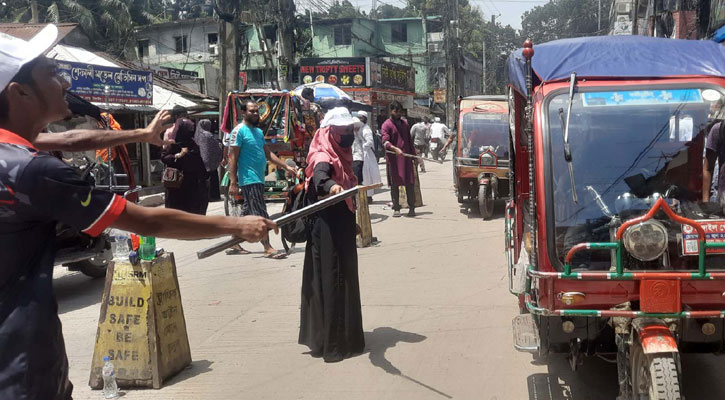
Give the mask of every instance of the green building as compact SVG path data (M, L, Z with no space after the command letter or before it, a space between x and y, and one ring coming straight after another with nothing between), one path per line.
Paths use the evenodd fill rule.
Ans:
M428 51L430 33L440 32L441 28L440 17L429 17L425 19L421 18L402 18L373 20L364 18L346 18L317 21L312 24L313 37L312 46L315 57L325 58L332 57L377 57L394 63L411 67L415 70L415 89L417 96L428 96L433 90L435 86L430 78L431 57L433 54ZM428 32L432 30L437 32Z

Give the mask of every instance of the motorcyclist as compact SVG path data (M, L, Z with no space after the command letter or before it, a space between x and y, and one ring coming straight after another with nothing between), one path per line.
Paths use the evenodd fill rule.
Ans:
M439 117L435 117L434 122L430 127L431 137L431 143L437 143L438 149L434 152L432 152L435 159L438 154L444 160L447 149L445 145L441 148L441 143L450 144L445 140L452 136L450 130L441 122Z

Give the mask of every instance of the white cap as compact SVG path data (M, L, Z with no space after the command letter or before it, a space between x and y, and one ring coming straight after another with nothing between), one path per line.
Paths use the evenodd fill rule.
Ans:
M358 110L360 111L357 111L357 116L358 118L362 117L366 117L364 118L369 119L369 116L367 112L362 110Z
M350 113L347 108L343 107L336 107L327 112L322 122L321 123L321 127L334 126L344 126L355 125L356 128L362 126L362 122L358 119L353 117Z
M46 52L56 41L58 34L58 30L56 26L52 24L48 24L38 33L31 39L27 41L5 34L0 33L0 91L4 90L24 65Z
M435 117L434 120L434 122L440 122L441 121L439 117Z

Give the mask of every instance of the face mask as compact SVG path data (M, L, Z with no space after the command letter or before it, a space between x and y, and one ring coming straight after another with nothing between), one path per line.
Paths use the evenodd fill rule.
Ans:
M352 134L343 134L345 135L340 135L339 144L342 148L347 148L351 147L354 141L354 135Z

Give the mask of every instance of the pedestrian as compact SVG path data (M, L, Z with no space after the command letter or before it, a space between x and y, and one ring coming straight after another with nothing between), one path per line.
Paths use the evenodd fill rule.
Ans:
M372 130L368 124L368 113L364 111L357 111L357 117L363 125L360 129L363 137L363 177L362 184L367 186L382 182L379 169L377 156L375 154L375 148L374 138ZM369 204L373 202L374 189L370 189L367 194Z
M175 125L178 120L188 117L188 112L186 108L179 105L172 107L171 118L174 124L167 128L164 133L163 140L169 143L163 145L163 149L167 150L170 146L171 142L175 141Z
M725 174L720 170L725 160L725 125L721 121L714 124L711 128L707 136L705 147L705 155L703 165L703 181L702 202L711 202L711 188L716 181L715 201L722 204L725 203L725 196L722 195L725 190ZM715 167L717 163L719 167L715 175ZM717 175L717 179L713 178Z
M451 134L451 132L446 125L440 122L440 118L436 117L433 124L431 126L431 134L432 138L437 138L441 143L446 142L443 146L440 151L441 159L444 159L448 149L456 138L456 134ZM456 131L454 128L454 132Z
M203 161L198 143L194 141L196 129L194 122L186 118L182 118L176 121L174 132L175 142L161 152L161 161L169 168L173 168L182 173L180 187L165 187L165 207L184 211L196 214L205 215L208 207L209 197L209 175Z
M403 119L404 109L400 102L394 100L390 105L390 117L382 125L382 139L386 150L394 152L395 154L386 153L388 182L390 186L393 206L393 217L401 217L400 209L399 186L405 186L407 200L409 207L408 217L415 217L415 183L414 164L411 158L403 156L403 153L414 154L415 150L407 121Z
M203 119L198 122L194 137L194 141L198 144L202 160L209 177L209 187L210 185L209 196L211 200L213 193L215 200L219 197L218 189L219 185L218 170L223 158L223 147L217 136L212 133L212 122L208 119Z
M312 219L306 247L302 283L299 343L308 346L313 357L322 357L325 362L336 362L363 352L365 346L362 322L356 239L356 223L353 199L347 199L316 214ZM354 139L354 128L358 123L343 106L331 110L327 113L311 144L307 158L306 179L306 194L309 202L313 203L326 196L337 194L358 184L352 169L352 146Z
M363 184L364 153L363 146L364 148L364 138L362 130L362 123L357 117L353 117L358 124L356 126L354 130L354 136L355 138L352 147L353 162L352 163L353 171L357 179L358 184Z
M426 116L424 120L415 124L410 128L410 132L417 155L423 156L424 154L427 158L428 152L428 148L431 137L430 126L430 119ZM424 161L418 160L421 168L421 173L426 173Z
M72 116L64 96L70 85L57 71L54 61L42 55L57 41L58 29L50 24L28 41L6 36L0 38L0 176L0 275L0 399L49 400L71 400L73 386L68 378L68 364L56 300L53 291L53 269L55 254L56 224L64 223L91 236L97 236L109 227L127 230L141 235L182 239L210 238L226 235L233 235L249 241L257 241L266 237L268 229L276 229L274 222L257 217L241 219L217 216L204 217L173 210L140 207L110 192L98 189L79 177L71 167L37 147L46 148L60 137L67 141L58 148L85 151L123 144L131 137L144 137L160 145L167 113L160 113L146 129L120 132L112 136L101 130L83 130L54 136L39 133L49 123L59 121Z
M254 215L269 218L264 197L266 168L268 159L279 168L294 176L297 168L288 165L271 152L266 144L262 130L258 127L260 122L259 105L250 99L242 103L243 122L236 126L231 134L230 161L230 177L229 194L241 192L243 198L242 215ZM271 246L270 241L262 241L266 258L281 259L287 256L283 253L279 253ZM228 250L226 254L248 254L248 252L240 246Z
M317 130L323 117L323 112L319 105L315 102L314 93L314 89L310 87L305 87L300 94L300 103L302 112L302 116L305 126L305 130L309 138L311 138Z

